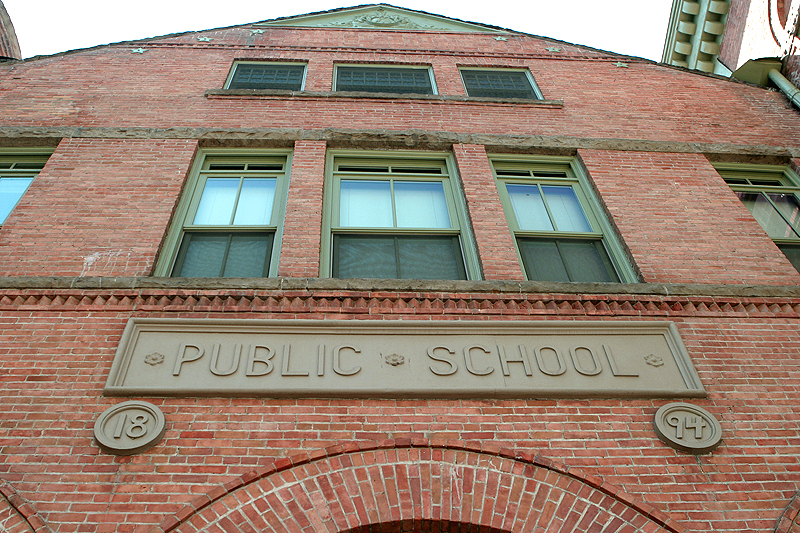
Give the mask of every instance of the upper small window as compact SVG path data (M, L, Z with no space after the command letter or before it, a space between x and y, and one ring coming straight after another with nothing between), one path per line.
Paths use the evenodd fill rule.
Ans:
M18 157L8 156L0 156L0 226L4 223L6 219L22 197L38 173L44 166L47 160L47 156L22 156Z
M527 70L501 69L461 69L461 75L468 96L473 97L506 98L541 99L541 95L535 85Z
M735 166L719 165L717 170L762 227L775 242L798 271L800 271L800 180L786 167L765 165L757 166Z
M305 72L305 64L294 64L263 62L236 62L226 88L231 89L275 89L300 91L303 87Z
M430 68L424 67L367 66L361 65L357 66L336 66L335 91L353 91L379 93L421 94L436 94Z

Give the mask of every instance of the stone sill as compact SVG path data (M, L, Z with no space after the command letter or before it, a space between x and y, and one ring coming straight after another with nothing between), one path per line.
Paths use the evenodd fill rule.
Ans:
M205 97L211 99L230 99L297 98L341 98L395 100L399 99L406 100L477 103L490 104L508 104L538 107L548 107L563 108L563 100L536 100L517 98L501 98L471 97L456 95L440 95L362 92L340 91L323 92L305 91L271 90L222 89L205 91Z
M566 283L500 280L478 281L387 280L365 279L300 278L176 278L154 277L90 277L0 276L0 289L81 289L85 290L112 289L211 290L278 290L307 291L453 293L459 294L480 293L507 294L575 294L690 296L789 298L800 298L800 286L746 285L720 284L595 283Z

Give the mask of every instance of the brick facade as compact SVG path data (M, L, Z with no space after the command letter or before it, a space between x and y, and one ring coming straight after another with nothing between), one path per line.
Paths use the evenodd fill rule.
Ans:
M0 157L43 148L53 153L0 230L0 529L15 532L489 531L494 532L797 532L800 479L800 380L800 275L716 171L717 162L800 166L800 116L778 92L538 37L484 32L246 26L112 45L0 66ZM301 397L109 396L102 393L130 318L299 320L412 321L421 327L462 321L630 324L651 321L674 323L706 394L682 400L710 411L723 427L722 445L698 456L671 449L655 435L653 419L658 408L676 399L638 395L499 398ZM472 239L479 273L463 281L331 279L325 265L329 153L367 154L376 149L401 155L433 153L449 158L456 197L466 208L461 239ZM156 267L175 255L167 236L173 224L182 224L181 200L199 157L225 149L292 152L276 278L246 279L152 277ZM533 161L556 157L573 162L616 238L636 280L625 283L560 283L525 279L490 161L501 156ZM154 448L128 457L104 453L93 440L94 424L103 411L126 400L145 400L164 412L167 431ZM348 61L432 66L437 96L338 94L332 90L333 66ZM300 61L308 64L303 92L222 91L234 60ZM467 97L458 67L529 68L545 99L526 102Z

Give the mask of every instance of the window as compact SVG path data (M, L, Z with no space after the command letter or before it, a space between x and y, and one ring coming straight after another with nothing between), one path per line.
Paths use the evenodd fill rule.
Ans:
M226 85L227 89L276 89L298 91L303 89L305 73L305 64L297 64L262 62L236 62Z
M789 168L780 166L758 165L718 165L717 170L739 198L798 271L800 271L800 180Z
M465 254L471 258L474 253L471 245L465 245L463 209L449 174L448 162L441 157L437 158L406 159L337 157L333 159L328 198L330 240L326 250L328 273L337 278L446 279L451 280L476 278L476 262L465 262Z
M194 173L186 189L189 193L179 207L177 219L182 223L168 235L166 250L175 250L167 254L156 270L156 275L168 275L178 277L268 277L276 273L286 191L286 170L288 163L286 155L237 156L231 155L208 155L200 158L200 169Z
M624 260L621 248L611 237L609 224L597 215L586 187L570 160L554 159L526 162L493 159L492 163L509 225L515 238L518 251L527 279L538 281L573 282L610 282L633 281L637 278Z
M2 225L27 190L34 179L47 161L48 157L43 155L19 156L0 156L0 225Z
M460 70L467 95L471 97L542 99L541 95L532 78L527 70L503 69L480 69L464 68Z
M428 67L369 66L352 66L336 65L335 91L353 91L377 93L422 94L436 94L431 71Z

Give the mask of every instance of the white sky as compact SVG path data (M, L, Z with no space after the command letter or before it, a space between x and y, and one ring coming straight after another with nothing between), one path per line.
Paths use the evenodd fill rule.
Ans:
M358 0L305 0L293 2L269 0L3 0L16 31L24 58L105 44L187 31L195 31L242 24L360 4ZM601 49L660 61L667 27L672 0L490 0L486 1L442 0L397 0L385 2L396 6L419 10L472 22L479 22Z

